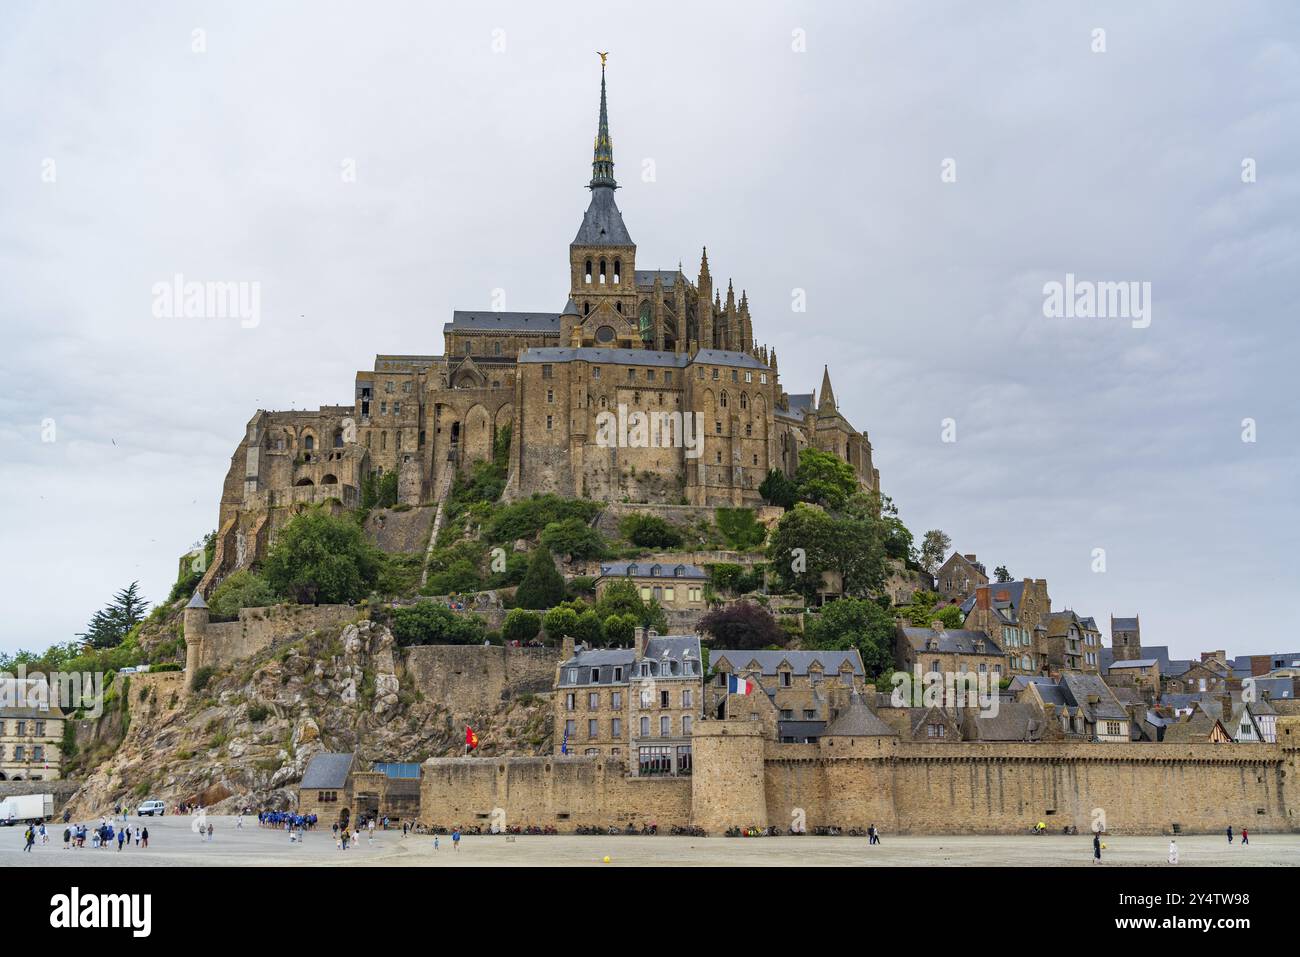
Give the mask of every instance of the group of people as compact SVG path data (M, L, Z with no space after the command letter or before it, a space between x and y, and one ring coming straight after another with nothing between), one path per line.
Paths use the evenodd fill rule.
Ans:
M310 830L314 828L318 821L317 814L301 815L286 811L262 811L257 814L259 827L278 829L286 829L293 831ZM242 825L242 815L240 821Z
M101 818L100 823L92 828L85 824L65 824L63 835L63 849L75 849L85 847L88 839L93 848L107 848L116 843L118 851L133 845L147 849L149 840L148 828L138 825L134 827L126 825L117 828L106 818ZM25 833L24 852L30 852L37 842L43 845L48 844L49 838L46 823L29 824Z

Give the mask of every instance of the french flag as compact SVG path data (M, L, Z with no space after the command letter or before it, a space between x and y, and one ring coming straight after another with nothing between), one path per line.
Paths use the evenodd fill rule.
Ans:
M739 677L730 673L727 677L727 692L730 694L736 694L747 695L751 693L754 687L753 683L745 679Z

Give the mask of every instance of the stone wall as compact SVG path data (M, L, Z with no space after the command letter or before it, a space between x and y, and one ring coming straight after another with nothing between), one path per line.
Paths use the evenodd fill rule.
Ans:
M188 608L184 619L187 648L187 684L194 671L203 667L221 668L248 657L287 639L319 629L337 629L358 617L361 611L351 605L277 605L268 607L242 609L235 622L209 622L206 610L197 611Z
M424 824L482 826L485 830L495 822L505 826L551 825L565 833L579 826L622 827L656 823L662 830L691 821L691 778L628 778L624 764L603 758L550 756L531 758L432 758L423 765L420 818Z
M430 529L436 513L436 506L417 506L407 509L373 509L365 521L365 532L370 541L385 553L424 553L428 544Z
M437 701L455 713L466 714L477 712L498 702L527 693L549 693L554 684L559 657L559 648L517 648L492 645L429 645L406 648L403 655L403 664L414 687L427 697Z

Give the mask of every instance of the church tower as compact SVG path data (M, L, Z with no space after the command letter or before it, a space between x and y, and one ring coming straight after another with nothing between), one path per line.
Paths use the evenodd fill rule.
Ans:
M601 54L601 84L598 125L593 154L590 202L578 232L570 246L571 300L575 308L567 308L562 318L561 341L566 345L579 341L585 346L641 348L644 344L638 319L635 274L635 246L616 203L613 151L608 122L605 69L606 54Z

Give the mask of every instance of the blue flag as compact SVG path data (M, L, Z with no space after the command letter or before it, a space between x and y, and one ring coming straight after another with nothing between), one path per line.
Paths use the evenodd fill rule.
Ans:
M567 755L568 751L567 750L568 728L567 730L567 726L563 736L561 751L562 755Z

